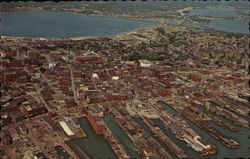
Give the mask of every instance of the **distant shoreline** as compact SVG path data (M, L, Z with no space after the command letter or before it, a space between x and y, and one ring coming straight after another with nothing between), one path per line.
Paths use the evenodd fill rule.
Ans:
M49 11L42 10L38 11L17 11L5 12L1 12L0 10L0 14L3 13L27 13L42 12L49 12L53 13L54 12L54 13L59 12L64 13L62 12L67 13L72 13L88 16L96 16L111 17L123 18L130 19L145 21L149 21L162 23L163 21L163 19L162 18L158 19L154 19L146 18L145 19L134 17L127 16L117 15L111 15L95 14L86 14L78 12L71 11Z
M41 10L43 11L24 11L6 12L0 12L0 14L5 13L38 13L36 12L45 13L66 13L77 14L85 16L104 17L119 18L136 20L141 21L147 21L159 23L160 24L155 24L142 27L136 28L132 30L127 31L118 33L118 34L113 35L101 36L83 36L65 37L28 37L10 36L1 35L0 34L1 38L5 38L28 39L32 39L51 40L74 40L93 39L105 37L112 38L120 35L132 33L142 29L150 28L154 28L155 27L160 26L166 22L164 19L144 19L140 18L123 16L119 15L111 15L93 14L87 14L71 11L47 11ZM242 33L226 31L219 30L211 28L201 25L204 29L213 30L213 31L240 34L244 34L249 35L246 33ZM188 28L190 27L186 26L177 26L179 25L173 26L171 24L171 27L181 28L180 27ZM191 29L193 29L193 28L189 28ZM170 25L165 25L168 26Z

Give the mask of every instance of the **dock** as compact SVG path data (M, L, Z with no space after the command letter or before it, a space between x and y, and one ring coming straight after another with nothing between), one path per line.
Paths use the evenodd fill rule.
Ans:
M68 140L64 142L70 147L70 148L79 158L80 159L90 159L84 151L76 144L71 140Z
M142 118L144 122L150 129L154 134L154 135L158 136L163 143L169 148L171 152L175 154L177 157L181 159L189 157L184 153L186 152L177 145L166 135L164 133L159 127L155 126L152 125L151 122L149 122L146 118L142 117Z

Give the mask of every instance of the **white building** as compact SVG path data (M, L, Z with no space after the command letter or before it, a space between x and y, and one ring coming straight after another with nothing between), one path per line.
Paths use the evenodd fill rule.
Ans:
M49 63L49 69L54 69L54 68L56 65L56 63Z
M69 136L74 136L75 135L69 127L65 121L60 121L59 123L60 125L63 129L65 133Z
M119 76L114 76L113 75L112 80L118 80L119 78Z
M94 78L98 78L98 74L97 73L93 73L92 76Z

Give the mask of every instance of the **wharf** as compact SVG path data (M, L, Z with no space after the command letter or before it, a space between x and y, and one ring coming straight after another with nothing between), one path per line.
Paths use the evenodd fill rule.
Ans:
M198 140L196 140L200 138L200 136L190 128L187 125L185 129L179 130L177 128L178 134L176 131L176 137L181 140L183 140L197 152L201 154L201 156L206 156L216 154L218 151L216 147L210 144L206 144L206 145L202 143ZM190 114L190 111L186 111L185 109L181 111L181 110L175 108L171 105L167 104L168 106L169 106L176 112L182 115L185 115L185 118L191 120L193 119L195 121L190 121L193 122L197 125L198 124L194 122L200 121L198 122L199 124L201 120L194 118L193 114ZM163 122L165 126L170 126L171 130L174 131L177 127L176 128L172 128L171 125L165 125L167 124L166 121L170 121L169 120L162 116L161 119ZM166 104L166 103L163 101L159 101L158 104L162 103ZM182 124L183 122L186 123L184 121L180 121ZM180 123L175 123L178 125L180 125ZM187 131L188 130L190 131ZM187 133L184 133L185 132Z
M204 130L212 136L219 141L224 145L229 148L233 148L232 149L240 147L240 144L236 141L225 136L223 134L216 130L211 126L207 123L206 122L197 120L194 116L194 113L190 112L192 111L182 110L182 111L177 109L171 105L168 104L168 106L169 106L173 109L179 113L184 117L190 121L192 122L203 130ZM165 103L164 101L163 103Z
M223 135L223 134L219 132L206 123L200 123L196 125L198 126L209 133L212 136L219 141L224 145L229 148L233 149L241 147L240 146L240 144L236 141Z
M222 116L231 121L235 124L246 128L249 128L249 124L248 121L236 115L232 112L226 108L221 106L221 105L213 101L209 101L209 105L210 105L212 106L207 106L206 108L209 107L213 106L211 107L217 108L217 110L213 110L213 112L217 114Z
M179 147L167 136L166 136L162 130L159 129L161 128L152 125L148 120L143 117L142 118L143 120L146 125L150 128L152 132L162 140L165 145L169 148L171 152L175 154L178 158L185 158L189 157L185 154L185 151Z
M64 118L67 122L69 127L73 132L74 133L76 138L78 138L87 137L87 136L83 129L80 125L76 119L75 120L69 117L64 117Z
M75 128L77 129L73 129L75 130L73 131L75 135L76 138L80 138L87 137L86 133L84 132L82 128Z
M70 147L73 152L76 152L74 153L78 155L77 156L81 159L90 159L84 151L76 144L71 140L68 140L64 142Z
M206 116L212 121L223 128L236 133L240 134L240 130L239 130L234 126L228 123L224 122L215 116L213 115L212 114L210 111L206 110L206 114L205 112L202 112L198 109L196 109L196 113L202 114L202 116ZM192 106L196 108L200 107L204 107L203 106L194 102L193 101Z
M128 153L125 149L125 148L119 141L112 133L108 127L107 129L104 133L104 137L108 142L111 147L115 153L118 159L127 159L131 158Z

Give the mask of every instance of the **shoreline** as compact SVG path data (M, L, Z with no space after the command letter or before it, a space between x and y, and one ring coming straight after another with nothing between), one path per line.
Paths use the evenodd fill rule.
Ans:
M112 15L92 14L87 14L71 11L46 11L42 10L40 11L25 11L5 12L1 12L0 10L0 14L3 13L31 13L38 12L43 13L41 12L54 13L70 13L77 14L85 16L105 17L116 18L130 19L134 20L147 21L159 23L159 24L150 25L123 32L113 35L101 36L85 36L65 37L24 37L14 36L0 35L0 38L26 39L32 39L39 40L37 39L44 40L75 40L75 41L79 40L90 39L103 38L107 37L109 38L113 38L120 35L133 33L139 30L144 29L151 29L158 26L160 26L167 20L161 19L143 19L135 17L130 17L118 15ZM202 29L205 29L220 32L231 33L235 34L239 34L250 35L247 33L233 32L218 30L212 28L206 27L203 25L201 25ZM178 24L175 25L165 25L165 27L170 27L183 28L183 27L187 29L198 29L186 26L178 26Z
M42 10L40 11L17 11L5 12L1 12L0 10L0 14L3 13L28 13L39 12L43 12L60 13L58 12L64 13L62 12L67 13L73 13L82 15L87 16L93 16L108 17L112 17L123 18L136 20L145 21L157 22L161 23L164 21L159 19L154 19L146 18L144 19L136 17L125 16L119 15L109 15L97 14L99 13L95 14L86 14L78 12L70 11L48 11Z

